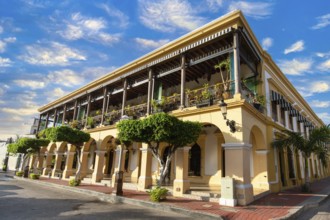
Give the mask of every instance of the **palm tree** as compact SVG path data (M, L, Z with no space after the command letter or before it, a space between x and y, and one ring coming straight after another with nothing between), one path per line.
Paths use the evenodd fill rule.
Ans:
M309 192L310 190L310 178L308 170L308 159L312 153L315 153L321 161L323 166L326 167L328 163L328 150L326 147L326 143L330 141L330 125L326 126L323 126L319 128L316 128L310 132L309 138L305 138L298 132L294 132L286 130L283 130L281 135L272 142L272 146L280 149L292 146L292 147L301 152L304 160L305 183L302 188Z

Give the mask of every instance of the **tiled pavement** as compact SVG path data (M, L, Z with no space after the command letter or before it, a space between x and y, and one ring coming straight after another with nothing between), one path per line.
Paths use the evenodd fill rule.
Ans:
M292 218L305 208L308 206L317 205L330 194L330 177L325 179L312 183L312 193L308 194L302 194L299 188L293 189L278 193L273 193L253 202L253 203L247 206L241 206L231 207L221 206L217 203L181 198L176 198L168 196L166 201L156 204L149 202L149 197L147 193L124 189L124 194L121 202L125 202L134 201L134 204L141 205L145 205L165 210L176 211L183 213L187 213L192 212L198 215L191 215L196 217L198 216L206 218L221 219L221 217L225 219L261 219L288 219ZM84 192L94 191L100 193L105 196L111 197L112 188L106 186L83 184L75 188ZM38 182L42 184L53 184L60 185L67 189L74 189L68 186L68 181L55 179L41 178Z

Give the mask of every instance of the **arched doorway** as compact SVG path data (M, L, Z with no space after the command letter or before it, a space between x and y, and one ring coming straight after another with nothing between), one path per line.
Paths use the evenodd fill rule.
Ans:
M201 174L201 149L200 147L196 142L191 148L189 152L189 166L188 175L191 176L200 176Z

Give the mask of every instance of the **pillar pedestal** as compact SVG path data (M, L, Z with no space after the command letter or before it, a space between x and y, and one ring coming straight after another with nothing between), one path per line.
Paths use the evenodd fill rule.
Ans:
M51 168L53 153L47 153L46 158L46 162L45 166L43 170L43 174L42 175L46 176L51 172Z
M63 172L63 176L64 178L68 178L73 174L72 165L73 167L73 162L75 154L75 152L68 152L67 155L65 168Z
M55 162L53 172L52 170L52 175L53 179L54 177L58 177L56 175L57 172L61 170L61 166L62 158L64 154L65 153L59 152L57 150L56 155Z
M173 196L175 196L182 197L182 196L186 191L190 189L190 182L188 179L188 165L189 153L190 147L183 147L185 148L180 148L176 150L175 155L176 173L176 177L173 183Z
M94 171L92 175L92 181L93 183L100 182L103 178L103 170L105 155L106 151L95 151L96 155L95 160L95 166Z
M152 155L146 144L143 144L141 149L141 166L140 175L138 183L138 189L139 191L143 191L151 186L152 186L151 168L152 166Z
M232 189L225 184L225 186L221 185L221 198L218 202L222 205L226 205L231 204L235 205L235 200L237 200L238 205L246 205L250 203L254 200L253 191L253 187L251 183L250 166L250 152L252 145L243 143L227 143L222 145L225 150L225 170L226 178L231 178L233 182ZM227 188L230 191L226 191ZM230 192L233 190L233 193Z

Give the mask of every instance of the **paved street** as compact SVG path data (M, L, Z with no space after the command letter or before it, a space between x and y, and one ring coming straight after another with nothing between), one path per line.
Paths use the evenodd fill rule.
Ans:
M191 219L191 217L187 217L173 213L162 212L157 210L124 204L112 204L99 201L96 197L88 196L79 193L75 193L64 190L52 189L52 188L10 178L6 178L4 174L0 173L0 219L81 219L154 219Z
M302 220L330 220L330 199L328 198L320 207L312 208L302 213L297 219Z

